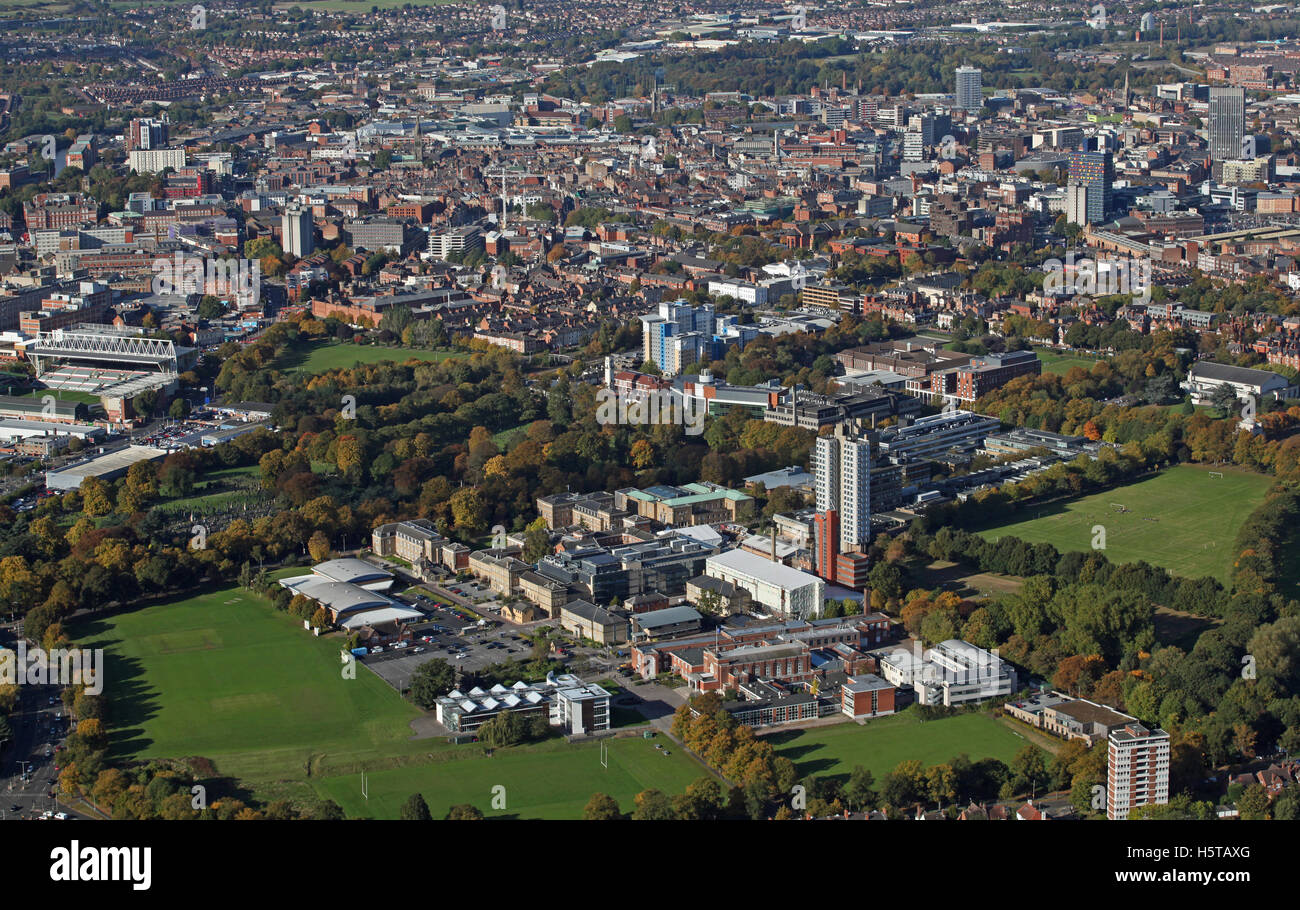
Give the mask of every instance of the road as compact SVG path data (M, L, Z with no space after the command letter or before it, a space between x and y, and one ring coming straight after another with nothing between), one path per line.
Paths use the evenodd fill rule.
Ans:
M53 751L67 733L67 721L54 719L64 710L61 701L51 706L50 698L58 698L59 688L55 686L24 686L19 687L21 708L9 719L15 731L15 740L7 745L0 764L0 820L39 817L43 810L60 811L55 798L48 794L56 788L58 773L54 768L59 754Z

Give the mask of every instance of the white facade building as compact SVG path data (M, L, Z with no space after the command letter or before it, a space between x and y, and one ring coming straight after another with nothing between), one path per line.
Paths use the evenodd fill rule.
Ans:
M810 619L821 616L825 594L825 582L818 577L746 551L735 549L710 557L705 564L705 575L730 583L747 591L755 603L780 616Z
M1007 696L1016 691L1016 675L1014 669L995 654L961 640L949 639L921 653L919 644L912 650L900 647L880 657L880 675L896 686L912 686L919 704L953 706Z

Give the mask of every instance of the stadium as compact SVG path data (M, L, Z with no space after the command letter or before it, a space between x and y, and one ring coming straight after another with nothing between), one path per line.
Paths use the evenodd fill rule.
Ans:
M47 389L95 395L100 398L109 419L119 421L129 417L128 402L143 392L157 389L168 395L176 389L179 372L192 367L197 359L197 349L175 345L172 340L146 337L137 330L98 325L83 324L69 329L57 329L41 335L25 347L25 354L35 368L37 380Z

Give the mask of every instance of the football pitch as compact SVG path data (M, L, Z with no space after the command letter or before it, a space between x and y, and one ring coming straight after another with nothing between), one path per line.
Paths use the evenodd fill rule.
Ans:
M995 758L1007 763L1029 742L991 717L983 714L964 714L922 722L912 710L872 720L862 725L852 722L797 731L780 732L764 737L783 756L794 762L801 778L812 776L847 777L858 764L870 771L878 782L904 760L915 759L927 767L945 763L964 752L972 761Z
M430 763L367 773L365 798L360 772L316 781L317 793L342 805L349 818L397 819L403 804L414 793L421 793L435 819L443 818L452 805L468 803L476 806L485 816L530 819L579 819L591 795L602 791L616 800L624 813L632 811L634 797L645 789L658 789L670 796L684 792L687 785L709 772L661 733L652 740L630 737L609 739L606 765L601 764L600 744L592 742L576 745L556 741L498 752L491 756Z
M1184 577L1212 576L1226 584L1234 558L1233 545L1244 519L1260 504L1273 481L1269 477L1230 468L1219 470L1193 465L1179 465L1129 485L1070 500L1037 507L1031 505L1022 510L1023 519L980 531L989 540L1011 535L1030 543L1049 542L1062 552L1092 550L1097 526L1104 528L1104 551L1111 563L1120 564L1142 560Z

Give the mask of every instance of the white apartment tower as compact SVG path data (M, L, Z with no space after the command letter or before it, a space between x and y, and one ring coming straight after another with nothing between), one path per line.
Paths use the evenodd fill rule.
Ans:
M1170 742L1168 733L1158 728L1150 728L1135 722L1110 732L1108 743L1107 816L1110 820L1126 820L1133 809L1150 804L1167 804L1169 793Z
M814 444L813 459L817 512L837 511L839 518L839 548L840 552L861 551L870 541L870 440L859 437L841 423L832 435L819 437Z
M282 249L298 258L309 256L314 250L314 223L311 209L299 206L290 206L285 209L282 220Z

